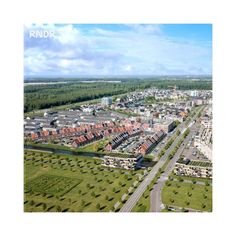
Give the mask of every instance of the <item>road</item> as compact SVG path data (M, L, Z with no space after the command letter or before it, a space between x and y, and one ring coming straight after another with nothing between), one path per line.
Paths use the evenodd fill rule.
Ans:
M169 174L170 175L174 168L176 163L184 149L186 145L189 141L193 135L195 135L198 129L197 125L192 122L191 121L187 128L190 128L190 132L188 136L185 139L178 150L177 151L173 158L171 159L163 173L158 180L154 186L153 189L150 194L150 211L153 212L160 212L164 207L161 200L161 195L162 189L165 183L168 179ZM186 128L182 129L185 130ZM196 116L193 118L194 119Z
M154 178L159 170L165 163L169 155L178 142L182 137L180 134L174 141L170 147L160 159L154 166L150 172L143 181L137 188L120 210L120 212L130 212L145 191L147 187L151 182ZM180 124L178 129L181 131L185 127L185 123L181 123L183 124ZM173 134L174 136L177 131L176 129L176 132Z
M168 177L171 173L173 170L175 166L175 164L179 158L183 150L190 139L193 133L191 131L188 136L185 139L183 143L177 151L173 158L170 160L164 172L160 177L154 186L150 196L150 211L153 212L159 212L163 209L163 205L161 199L161 192L163 187L165 183L168 179Z
M182 135L179 135L174 141L167 151L165 153L160 159L154 166L150 172L144 179L127 201L120 210L120 212L130 212L132 209L136 204L142 195L145 191L148 185L149 185L156 175L161 167L164 165L169 155L175 147L179 141L182 137ZM186 128L186 122L180 124L174 133L173 136L176 134L177 130L181 130L179 131L182 132L182 130ZM197 114L191 119L191 121L190 122L194 120L196 118ZM173 166L173 161L171 161L171 162ZM174 159L173 157L172 160Z

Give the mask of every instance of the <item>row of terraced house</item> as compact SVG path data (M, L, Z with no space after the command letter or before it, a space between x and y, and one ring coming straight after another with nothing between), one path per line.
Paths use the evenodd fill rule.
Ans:
M105 149L108 151L111 151L119 146L119 145L130 137L132 137L138 135L142 132L139 128L135 128L137 129L134 129L127 131L121 133L111 140L108 144Z
M159 131L152 136L147 138L144 142L138 149L137 152L143 154L143 155L147 154L152 150L153 150L158 143L164 138L165 134L162 130L160 131Z
M72 143L72 146L76 148L77 147L79 147L85 145L89 143L103 138L103 137L107 137L111 135L111 134L118 133L125 134L123 133L128 133L132 134L133 127L131 126L120 126L122 127L117 127L110 129L99 131L90 132L86 134L81 134L80 136L75 138Z
M33 140L41 138L45 138L50 137L54 138L64 136L64 137L74 135L78 135L82 133L86 133L90 131L101 130L105 130L110 128L114 128L117 124L114 122L108 122L104 123L96 124L94 125L84 124L78 127L70 128L64 128L52 130L43 130L39 132L32 132L30 137Z

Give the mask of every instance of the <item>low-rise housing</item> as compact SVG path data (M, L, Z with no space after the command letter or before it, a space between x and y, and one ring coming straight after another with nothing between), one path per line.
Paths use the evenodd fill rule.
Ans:
M211 162L195 161L186 160L180 159L176 164L174 170L174 174L181 176L199 177L202 178L212 178L212 164Z
M166 133L170 132L174 129L176 125L175 126L175 121L171 120L159 120L158 123L154 124L154 129L157 131L164 131Z
M138 147L137 152L142 154L144 155L149 153L160 141L164 138L165 134L162 130L160 131L159 131L152 136L147 138L142 144Z
M127 131L126 131L119 134L109 142L105 148L105 150L110 151L111 151L116 148L124 141L131 137L138 135L142 132L140 129L135 129Z
M107 167L120 168L130 170L134 170L140 168L141 164L142 159L143 161L143 156L140 154L133 155L129 155L123 156L119 154L114 154L116 155L108 155L104 156L103 160L102 165Z

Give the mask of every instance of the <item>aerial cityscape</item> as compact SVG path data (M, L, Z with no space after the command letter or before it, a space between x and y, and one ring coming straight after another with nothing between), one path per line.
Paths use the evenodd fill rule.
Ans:
M120 25L116 24L100 25L41 25L33 24L24 28L24 204L24 212L212 212L212 186L213 168L212 147L213 143L212 130L212 114L211 37L211 25L202 24L150 25Z

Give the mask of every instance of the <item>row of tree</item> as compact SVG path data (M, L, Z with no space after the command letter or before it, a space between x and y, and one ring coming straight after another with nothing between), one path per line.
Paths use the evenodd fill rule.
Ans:
M128 79L119 83L107 83L103 82L87 83L79 83L77 82L61 84L28 85L24 87L24 112L28 112L33 110L49 108L56 106L64 105L96 99L105 96L110 96L117 95L130 92L137 90L141 90L154 87L161 89L167 89L171 86L175 86L176 85L178 89L182 89L186 90L191 89L195 89L208 90L212 89L212 80L207 81L179 80L159 80L155 81L151 80L142 80Z

